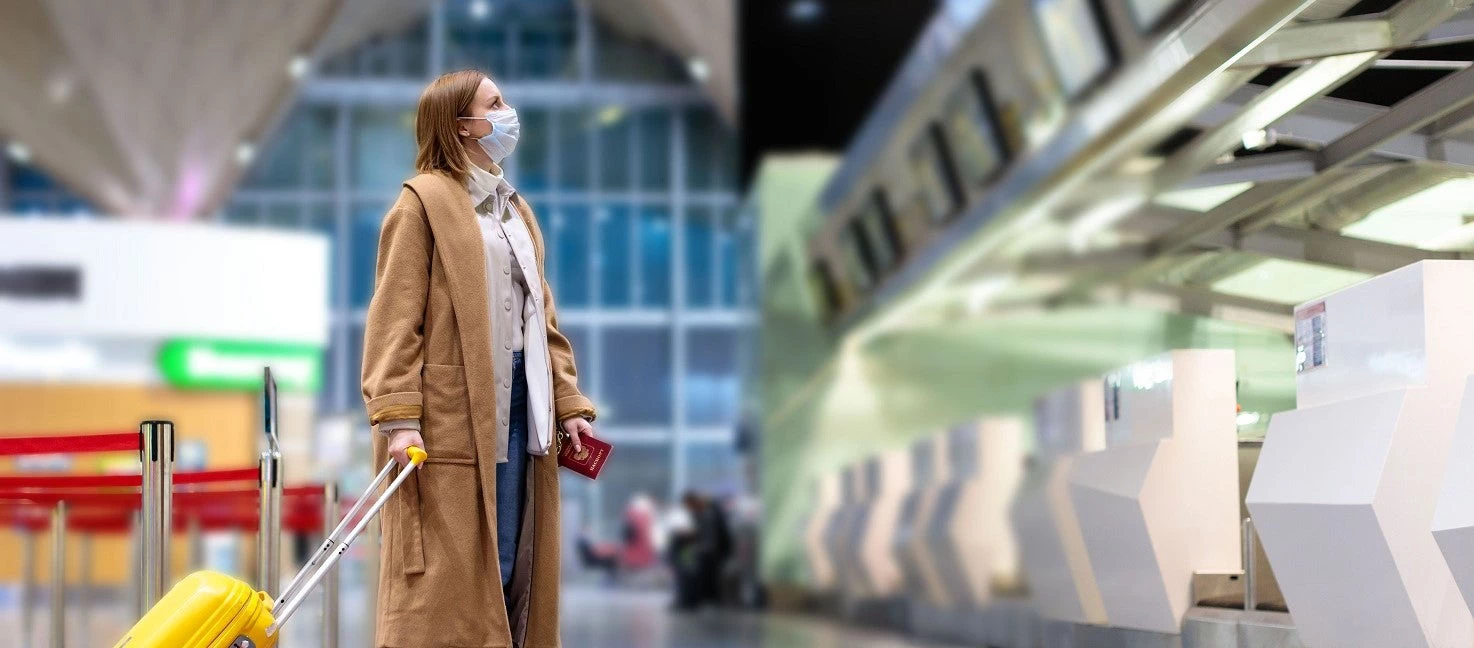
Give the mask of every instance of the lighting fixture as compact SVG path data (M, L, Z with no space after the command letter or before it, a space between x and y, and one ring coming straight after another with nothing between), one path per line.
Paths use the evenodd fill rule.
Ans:
M808 23L816 21L823 13L823 5L817 0L795 0L789 4L788 13L789 17L793 22L800 23Z
M1243 148L1254 151L1262 151L1272 147L1277 143L1277 133L1272 129L1252 129L1243 133L1242 138Z
M1208 212L1255 186L1251 181L1176 190L1159 194L1153 201L1159 204L1191 211Z
M294 79L300 79L304 77L310 69L310 59L304 55L299 55L292 58L288 66L289 75Z
M64 72L59 72L51 76L47 84L47 94L49 99L56 104L61 104L66 102L72 97L75 86L75 78L71 74Z
M489 0L472 0L468 5L468 13L471 18L478 21L483 21L490 17L491 11L491 6Z
M1093 236L1109 228L1132 213L1144 203L1143 197L1138 195L1127 195L1106 200L1094 205L1074 219L1070 226L1068 234L1071 250L1080 251L1087 249Z
M981 315L994 300L1014 283L1014 277L1005 275L984 278L970 284L966 289L965 298L968 312L973 315Z
M18 340L0 339L0 373L29 376L40 375L57 376L69 373L94 371L101 366L101 353L94 345L75 340L58 341L53 343L37 342L25 342Z
M249 165L254 159L256 152L255 146L249 142L243 142L236 148L235 156L237 163L242 166Z
M690 58L687 63L688 71L694 80L704 83L710 78L710 67L702 58Z
M621 105L608 105L599 110L596 119L600 126L606 127L614 124L621 120L625 115L625 108Z
M18 142L10 142L7 146L6 150L9 157L14 161L21 164L25 164L29 163L31 156L29 148L22 143Z

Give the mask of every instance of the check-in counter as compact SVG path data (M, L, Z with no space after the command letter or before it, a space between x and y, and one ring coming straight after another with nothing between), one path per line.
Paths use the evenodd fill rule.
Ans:
M1445 533L1474 510L1462 490L1467 487L1470 456L1467 441L1455 446L1455 431L1474 357L1474 263L1453 261L1426 261L1384 274L1295 309L1297 409L1276 414L1271 421L1246 502L1303 643L1310 648L1465 646L1474 645L1474 622L1444 556L1458 544L1458 533ZM1438 510L1446 473L1452 497Z
M1177 634L1191 605L1193 574L1241 571L1234 353L1226 350L1178 350L1110 372L1102 385L1106 448L1078 456L1069 475L1070 494L1106 615L1112 626L1169 634Z
M813 508L810 512L804 532L804 548L808 571L808 585L813 592L824 593L834 592L837 587L834 557L826 544L826 533L839 507L840 501L840 472L830 472L816 480Z
M843 596L850 596L860 588L860 576L853 551L852 537L856 519L865 497L862 481L861 465L852 464L842 469L840 476L840 495L839 504L826 527L824 544L829 554L834 570L834 582L839 594Z
M1034 412L1035 446L1033 463L1013 507L1013 520L1019 536L1022 564L1032 604L1041 618L1072 623L1105 625L1107 617L1069 490L1069 480L1075 459L1080 454L1102 450L1105 446L1105 423L1101 414L1104 405L1101 380L1089 380L1052 391L1036 400Z
M1449 468L1446 472L1435 515L1433 534L1462 594L1465 604L1474 612L1474 472L1467 463L1474 455L1474 376L1466 384L1456 428Z
M934 515L928 529L929 560L945 585L946 606L958 615L982 609L991 599L995 589L1011 589L1017 585L1019 575L1016 542L1008 512L1022 477L1024 424L1015 418L989 418L978 423L959 427L948 434L948 451L952 462L950 483L940 491Z
M950 468L945 435L937 435L917 441L911 448L912 488L903 501L893 550L902 572L905 596L914 601L923 601L942 606L947 601L945 585L928 557L929 549L926 543L926 531L932 519L940 493L947 483Z
M911 474L910 456L906 449L888 451L865 462L865 472L869 495L862 508L857 521L853 538L862 585L860 596L869 599L887 599L900 594L904 576L892 549L906 493L910 490Z

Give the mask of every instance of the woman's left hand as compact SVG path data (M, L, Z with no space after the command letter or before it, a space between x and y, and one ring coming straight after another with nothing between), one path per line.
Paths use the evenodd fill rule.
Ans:
M582 417L575 416L564 420L561 425L563 430L568 436L573 445L574 450L578 452L582 451L582 436L586 435L590 437L595 437L594 429L591 423Z

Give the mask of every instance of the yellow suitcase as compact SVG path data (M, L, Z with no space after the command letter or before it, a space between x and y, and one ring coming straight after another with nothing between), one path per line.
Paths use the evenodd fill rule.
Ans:
M267 593L257 591L244 581L217 572L203 571L189 575L179 582L142 617L113 648L275 648L280 628L290 618L321 579L329 572L391 496L427 456L421 449L410 448L411 469L401 471L381 496L374 500L367 513L354 523L354 519L368 500L361 498L287 587L277 603ZM367 489L372 494L393 473L394 461L389 461Z

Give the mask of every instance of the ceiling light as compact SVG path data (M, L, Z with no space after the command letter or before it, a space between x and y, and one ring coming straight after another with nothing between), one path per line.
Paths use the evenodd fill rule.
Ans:
M75 340L47 342L25 342L18 340L0 339L0 374L28 376L44 375L53 377L68 373L92 371L101 366L101 354L94 345Z
M1260 412L1246 411L1236 414L1236 424L1241 427L1254 425L1258 423L1262 420L1262 416Z
M1245 149L1255 151L1263 151L1277 144L1277 133L1272 129L1254 129L1245 132L1242 136L1242 144Z
M478 21L483 21L490 17L491 13L491 6L489 0L472 0L468 5L468 13L471 18Z
M1251 181L1176 190L1160 194L1154 200L1157 204L1206 213L1255 186Z
M53 103L60 104L67 102L73 94L75 86L75 80L72 75L64 72L59 72L51 77L47 84L47 91L48 97Z
M242 142L236 149L235 157L238 164L242 166L248 166L254 159L256 152L255 146L249 142Z
M1305 302L1339 290L1370 277L1367 273L1322 265L1278 259L1263 259L1246 269L1213 282L1210 289L1215 292L1284 304L1296 304Z
M710 67L702 58L690 58L687 63L688 70L693 79L702 83L706 82L710 76Z
M1094 205L1074 219L1070 226L1068 234L1070 247L1076 251L1082 251L1088 248L1092 238L1097 234L1109 228L1128 216L1144 203L1142 196L1129 195L1103 201Z
M817 0L795 0L789 4L788 12L789 18L793 21L799 23L809 23L818 19L823 13L823 5Z
M28 164L31 158L29 149L23 144L19 142L10 142L6 150L9 157L14 161L21 164Z
M1465 226L1466 198L1474 188L1474 178L1460 177L1445 181L1375 209L1364 218L1343 228L1341 234L1399 245L1446 249L1459 244L1460 232Z
M307 56L299 55L292 58L288 66L289 75L294 79L301 79L310 71L310 60Z
M1166 159L1159 156L1138 156L1130 159L1121 165L1121 170L1124 174L1131 175L1146 175L1156 170Z
M625 114L625 108L621 105L610 105L600 109L596 118L600 126L609 126L614 124L621 120Z
M973 315L981 315L994 300L1014 283L1014 277L1005 275L984 278L970 284L966 289L965 298L968 312Z

